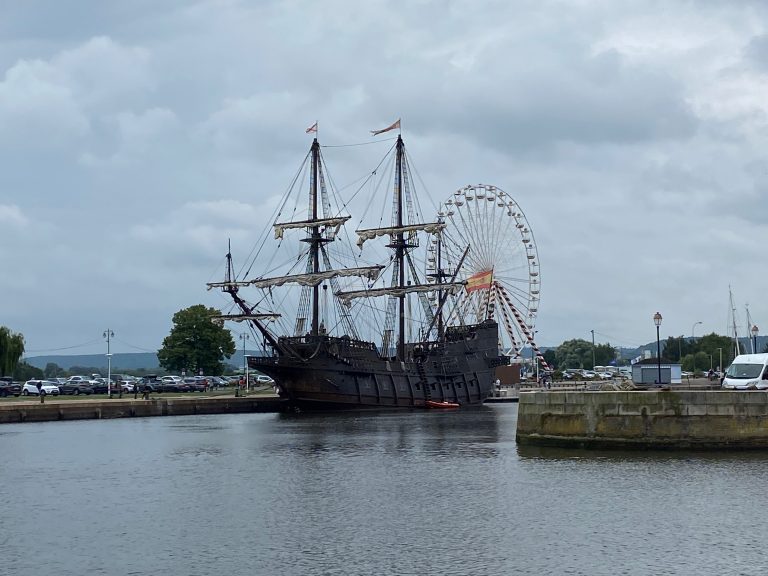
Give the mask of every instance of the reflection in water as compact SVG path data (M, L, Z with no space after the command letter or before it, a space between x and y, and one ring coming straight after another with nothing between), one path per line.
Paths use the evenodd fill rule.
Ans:
M0 525L1 572L17 576L103 574L185 576L190 575L422 574L629 575L762 575L768 563L766 547L754 544L765 530L764 512L768 499L761 487L768 472L768 455L760 453L633 453L517 447L514 441L517 406L497 405L453 412L427 411L289 415L267 414L221 415L10 425L0 427L4 459L0 467L0 485L7 488Z
M287 436L278 438L276 443L265 448L277 451L290 450L300 455L314 457L329 451L353 457L356 453L366 454L372 450L405 456L413 452L453 457L492 457L498 454L495 446L499 438L497 411L489 407L482 406L458 411L438 412L421 410L403 411L280 414L279 418L286 426L284 431ZM287 444L286 440L300 438L300 444Z

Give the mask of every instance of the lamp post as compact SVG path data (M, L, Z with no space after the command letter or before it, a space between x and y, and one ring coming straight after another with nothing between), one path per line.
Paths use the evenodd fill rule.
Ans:
M656 312L653 317L654 322L656 326L657 336L657 355L658 377L658 382L659 387L662 383L661 372L660 344L660 340L659 331L662 320L662 315L658 312Z
M108 397L112 398L111 397L111 362L110 341L113 336L114 338L114 332L108 329L103 333L103 337L107 339L107 354L106 354L108 361L108 384L107 382L108 390Z
M592 356L593 364L592 368L593 372L596 364L595 357L595 347L594 334L594 330L591 330L592 340Z
M719 352L719 361L718 372L722 372L723 369L722 364L722 348L717 348L717 349Z
M249 338L249 333L241 333L239 336L243 343L243 351L244 371L246 382L246 392L248 388L248 367L247 360L245 352L246 352L246 342Z
M757 347L756 340L758 333L758 327L757 325L753 325L751 329L752 338L753 342L753 354L757 353Z

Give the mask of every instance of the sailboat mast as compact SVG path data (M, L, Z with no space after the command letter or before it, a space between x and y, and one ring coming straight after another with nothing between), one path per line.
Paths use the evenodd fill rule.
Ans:
M396 149L396 178L395 183L396 205L396 227L403 227L403 217L402 213L403 203L402 195L403 185L403 141L399 134ZM397 349L397 357L401 360L405 360L405 294L399 294L399 333ZM399 276L399 288L405 287L405 244L403 232L399 231L396 236L396 259L398 264Z
M729 285L729 296L732 318L732 325L734 344L735 353L734 357L740 355L740 348L738 340L737 328L736 321L736 309L733 298L732 291Z
M312 214L312 220L317 220L318 216L318 185L319 145L317 138L315 138L311 147L312 157L311 192ZM320 235L319 228L316 223L312 228L311 245L311 252L313 273L319 273L319 253ZM319 332L319 284L313 285L312 296L312 322L311 335L316 336Z

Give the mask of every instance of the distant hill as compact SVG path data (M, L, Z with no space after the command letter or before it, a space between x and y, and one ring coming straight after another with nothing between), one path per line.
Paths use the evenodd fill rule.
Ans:
M107 368L107 358L105 354L90 354L88 355L58 355L26 357L25 361L29 364L40 369L44 369L48 363L54 363L64 370L68 370L74 366L97 368L106 372ZM113 372L127 371L143 369L151 371L160 369L156 353L114 353L112 357L111 367ZM237 368L243 366L243 353L241 349L224 362ZM261 351L246 351L246 355L258 355Z
M107 370L107 358L105 354L92 354L88 355L67 355L37 356L25 358L27 363L43 370L48 363L56 363L61 369L69 370L72 366L91 367ZM125 353L125 354L112 354L112 370L118 372L122 370L135 370L144 368L150 370L160 368L156 353Z

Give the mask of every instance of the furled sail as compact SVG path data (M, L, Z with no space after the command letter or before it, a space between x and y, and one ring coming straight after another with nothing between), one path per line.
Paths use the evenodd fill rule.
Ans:
M425 284L413 285L402 287L388 287L366 290L362 290L343 292L337 292L336 296L346 304L353 299L363 297L390 296L399 296L410 293L431 292L440 289L455 295L465 287L464 282L453 282L455 283L433 284Z
M238 322L249 320L274 320L282 316L281 314L273 313L253 313L249 314L225 314L212 316L212 319L223 320L228 320Z
M336 277L341 277L358 276L366 278L373 282L377 279L384 266L378 265L376 266L351 268L335 270L329 270L316 273L311 273L295 275L289 275L271 278L261 278L248 281L232 282L220 282L207 284L209 290L216 287L251 286L258 288L265 288L277 286L281 286L287 283L295 283L304 286L316 286L326 280Z
M275 231L275 238L280 240L283 236L285 229L304 228L318 226L332 227L336 229L333 233L334 237L340 226L352 217L350 216L343 216L338 217L291 222L277 223L273 224Z
M445 228L447 224L440 222L433 223L424 223L369 229L355 230L359 237L357 243L361 249L365 241L373 239L377 237L389 234L391 235L416 231L424 231L428 233L437 233Z

